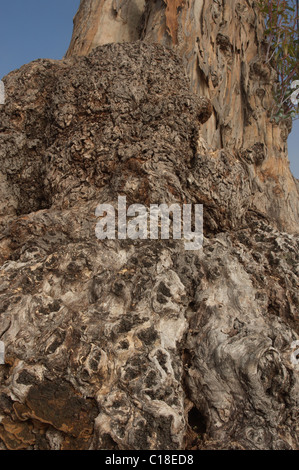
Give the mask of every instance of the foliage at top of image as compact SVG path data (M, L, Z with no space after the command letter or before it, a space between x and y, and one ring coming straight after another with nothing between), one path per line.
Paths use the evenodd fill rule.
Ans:
M271 64L277 72L278 79L274 86L274 96L276 104L272 111L272 117L277 122L282 119L292 118L294 120L299 117L299 102L298 98L299 90L299 33L298 0L258 0L257 3L259 8L265 19L265 33L267 42L267 46L265 62Z

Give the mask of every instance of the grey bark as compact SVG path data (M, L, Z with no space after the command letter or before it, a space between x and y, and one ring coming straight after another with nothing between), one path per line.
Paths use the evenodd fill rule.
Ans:
M278 211L258 210L255 202L260 188L260 199L270 197L268 207L276 206L278 195L266 192L283 173L263 173L263 183L256 178L264 156L263 143L239 147L211 148L204 136L206 126L214 112L211 97L192 91L182 56L164 45L139 41L131 43L103 45L93 49L89 56L71 57L61 61L38 60L5 77L6 101L0 108L0 209L1 245L0 339L5 345L5 365L0 365L0 448L8 449L298 449L298 367L293 346L298 339L298 241L296 218L292 219L292 229L281 231L284 222ZM204 244L202 250L186 251L183 240L97 240L95 233L96 222L95 209L99 203L116 204L118 195L126 195L128 204L139 202L147 207L153 203L204 204ZM291 200L294 180L284 179L283 191Z

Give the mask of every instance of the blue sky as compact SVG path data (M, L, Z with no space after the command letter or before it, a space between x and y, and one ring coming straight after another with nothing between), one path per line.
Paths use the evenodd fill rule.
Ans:
M0 79L8 73L26 63L39 58L61 59L67 50L72 35L73 18L78 8L80 0L0 0ZM288 141L289 149L290 166L295 177L299 179L299 120L294 122L293 129Z
M71 38L73 23L73 18L78 8L80 0L0 0L0 77L28 62L40 58L61 59L68 47Z

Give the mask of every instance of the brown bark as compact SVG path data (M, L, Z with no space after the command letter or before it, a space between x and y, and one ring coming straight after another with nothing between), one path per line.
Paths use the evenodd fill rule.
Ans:
M299 365L293 353L299 339L298 310L298 234L297 201L295 182L289 173L282 135L286 128L272 125L268 120L272 71L261 64L261 25L251 2L176 2L148 1L141 21L140 7L134 21L129 24L130 11L142 3L114 0L83 0L75 20L74 36L67 58L61 61L38 60L4 77L6 100L0 107L0 339L5 348L5 364L0 364L0 449L123 449L127 450L230 449L299 449L298 423ZM95 209L101 202L116 206L118 195L126 195L128 204L192 203L204 205L204 241L202 250L187 251L183 240L97 240ZM97 46L108 38L116 43Z
M299 209L298 186L290 171L287 153L287 137L290 130L290 122L282 122L278 125L269 121L269 113L273 106L272 88L275 77L274 70L263 63L264 51L263 23L254 1L241 2L234 0L227 2L216 2L208 0L175 1L155 0L148 0L143 9L144 1L82 0L76 19L72 43L66 56L85 54L97 46L111 42L122 42L140 39L149 43L158 43L174 49L182 58L190 80L191 88L194 92L210 99L213 107L212 117L201 127L201 136L210 148L227 148L245 156L253 163L250 167L251 177L255 187L252 198L252 208L260 212L275 222L278 228L298 232ZM144 11L143 16L139 15L134 16L134 21L130 22L121 15L122 9L126 11L128 4ZM110 29L108 35L104 25Z

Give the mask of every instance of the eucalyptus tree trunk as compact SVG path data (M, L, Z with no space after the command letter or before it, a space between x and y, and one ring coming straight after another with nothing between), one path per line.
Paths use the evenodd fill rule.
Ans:
M298 420L299 386L298 259L298 185L289 171L286 144L290 123L272 124L267 116L272 105L273 70L263 62L263 25L253 1L188 0L82 0L75 19L73 37L66 57L61 61L37 60L4 77L5 101L0 107L0 449L100 450L261 449L299 449ZM119 195L147 210L153 204L202 204L204 208L203 246L199 249L186 250L186 239L115 236L99 239L97 230L107 209L116 216Z
M201 126L200 140L213 149L228 148L238 154L245 155L249 162L253 187L252 205L254 209L275 221L279 228L297 231L299 210L298 195L298 185L290 172L287 154L287 138L292 126L291 121L285 121L278 124L270 122L269 116L273 105L272 88L276 78L275 70L264 63L265 46L263 22L255 1L251 0L242 2L235 0L229 2L206 0L81 0L80 7L74 21L74 31L72 40L66 57L88 54L96 46L114 42L123 42L141 40L148 43L158 43L177 52L181 57L189 79L192 91L211 100L213 111L211 117Z

